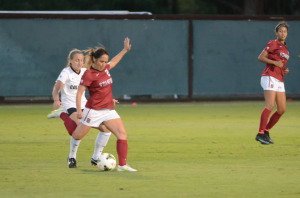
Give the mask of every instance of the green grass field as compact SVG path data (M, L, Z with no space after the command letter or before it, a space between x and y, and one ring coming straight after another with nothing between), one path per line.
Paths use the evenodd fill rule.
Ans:
M90 131L80 144L77 156L78 169L69 169L67 163L70 137L67 133L61 120L57 119L47 120L46 116L51 109L51 105L10 105L0 106L0 174L0 197L114 197L136 197L140 198L179 197L250 197L300 197L300 101L287 102L287 112L270 133L275 145L262 145L254 140L258 127L260 114L264 106L264 102L211 102L187 103L138 104L138 106L123 104L118 105L117 110L122 118L128 133L129 152L127 161L133 168L137 168L139 172L100 172L97 168L90 165L90 159L93 153L94 143L97 133L94 129ZM116 139L113 135L104 151L111 153L117 157L116 150Z

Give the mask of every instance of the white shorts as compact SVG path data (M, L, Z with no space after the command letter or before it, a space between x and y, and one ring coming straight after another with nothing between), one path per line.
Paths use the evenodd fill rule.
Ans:
M113 120L111 119L121 118L115 110L107 109L96 110L87 108L85 108L83 112L83 116L81 120L80 121L82 124L93 127L99 127L104 121Z
M284 82L280 81L277 79L271 76L262 76L261 79L261 85L264 91L265 90L270 90L278 92L285 92Z

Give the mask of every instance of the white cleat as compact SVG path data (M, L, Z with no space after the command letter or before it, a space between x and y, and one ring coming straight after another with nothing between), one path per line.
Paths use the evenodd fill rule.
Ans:
M48 119L55 118L60 118L61 113L65 112L66 113L64 109L61 107L56 110L51 111L48 115L47 117Z
M123 171L136 172L137 170L132 168L128 165L126 165L122 166L118 165L117 171Z

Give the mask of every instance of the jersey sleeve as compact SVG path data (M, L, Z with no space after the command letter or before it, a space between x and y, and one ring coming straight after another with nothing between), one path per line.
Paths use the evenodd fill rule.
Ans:
M269 41L264 50L268 52L269 53L273 53L275 51L276 47L276 43L272 40L270 41Z
M62 70L56 81L60 81L65 84L68 78L68 73L65 69L63 70Z
M86 86L90 86L92 83L92 78L90 77L92 77L90 72L86 71L83 75L80 81L80 85Z

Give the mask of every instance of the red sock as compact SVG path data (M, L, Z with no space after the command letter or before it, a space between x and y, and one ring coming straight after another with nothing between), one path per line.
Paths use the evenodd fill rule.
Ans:
M268 122L269 114L270 116L271 111L266 108L265 107L261 114L260 122L259 131L259 132L257 133L262 134L264 133L264 129L265 129Z
M271 117L266 127L267 130L270 130L279 120L281 116L276 110Z
M69 114L62 112L64 113L61 113L60 117L64 122L64 124L70 136L72 136L72 134L75 130L77 126L76 122L71 119L68 115Z
M117 150L119 161L119 165L122 166L126 165L126 160L127 156L128 148L127 140L117 140Z

